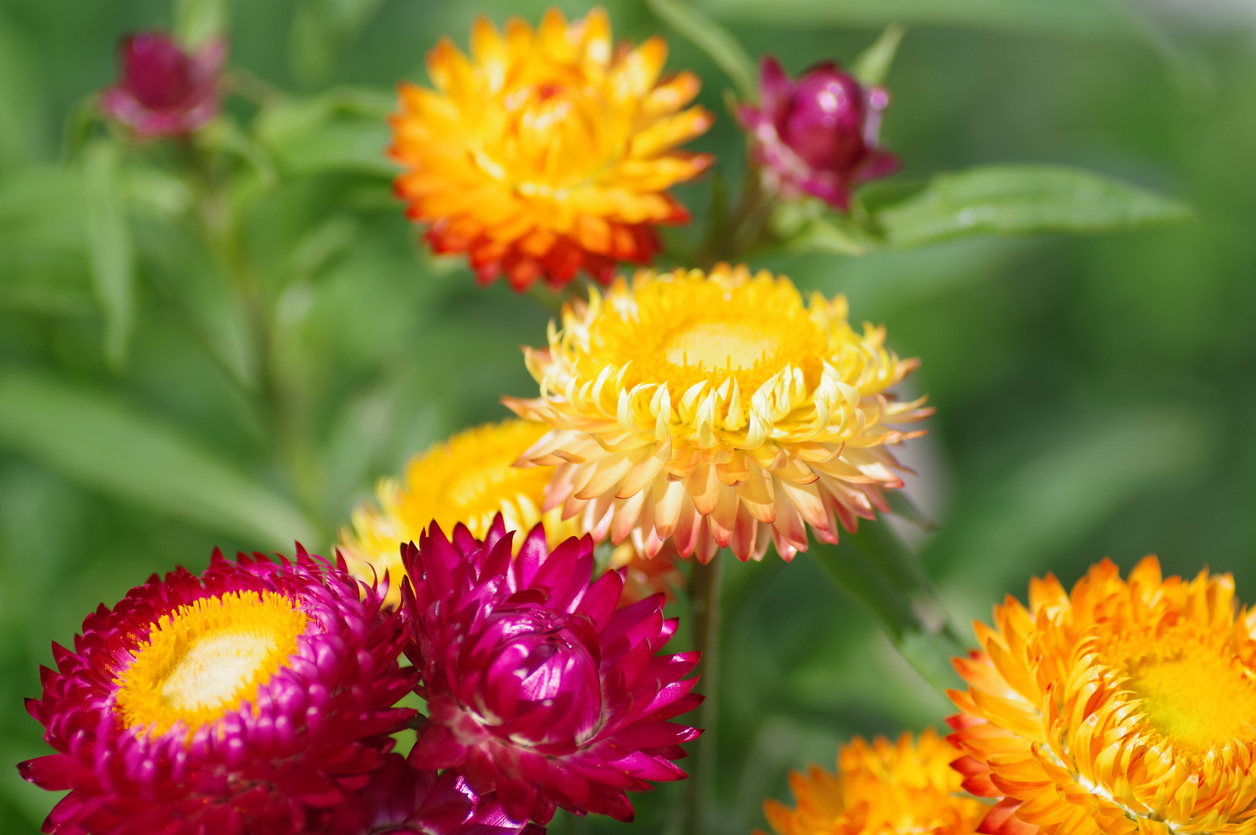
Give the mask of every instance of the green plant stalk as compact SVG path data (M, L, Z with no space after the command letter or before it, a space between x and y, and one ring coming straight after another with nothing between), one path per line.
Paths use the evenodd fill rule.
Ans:
M934 590L926 572L914 553L903 544L882 519L874 523L864 522L857 533L843 535L839 544L813 543L809 552L835 584L869 609L877 618L896 649L929 684L945 695L946 690L961 687L962 683L952 665L951 659L966 654L966 647Z
M688 835L702 835L705 831L707 813L714 791L716 760L718 700L718 673L720 626L721 557L720 551L708 565L694 562L689 579L690 618L693 624L693 648L702 654L695 670L705 699L697 711L696 726L704 729L703 735L690 747L688 764L689 778L686 787L684 806L685 814L684 832Z

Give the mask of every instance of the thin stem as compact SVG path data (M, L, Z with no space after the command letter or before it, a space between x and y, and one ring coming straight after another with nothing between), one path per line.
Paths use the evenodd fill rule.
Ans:
M701 835L705 830L708 809L714 790L717 760L718 672L720 627L721 552L706 565L697 562L693 565L689 580L690 616L693 623L693 646L702 654L696 670L699 677L699 687L706 698L697 712L697 725L705 730L690 750L689 768L690 776L686 790L685 814L686 818L684 831L689 835Z

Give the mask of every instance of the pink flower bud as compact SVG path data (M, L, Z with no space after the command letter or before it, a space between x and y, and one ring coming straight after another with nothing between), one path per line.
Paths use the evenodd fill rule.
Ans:
M889 105L889 94L883 87L867 89L831 62L818 65L792 81L774 57L768 56L762 62L760 105L742 104L738 109L739 122L751 134L754 159L763 167L766 183L786 198L808 193L843 211L848 209L853 186L894 173L898 167L897 156L876 147L882 111Z
M226 43L221 40L210 41L198 54L190 55L163 32L142 32L125 38L120 45L121 80L102 92L100 106L105 115L128 126L141 136L152 138L184 135L204 127L217 113L219 108L219 76L226 54Z

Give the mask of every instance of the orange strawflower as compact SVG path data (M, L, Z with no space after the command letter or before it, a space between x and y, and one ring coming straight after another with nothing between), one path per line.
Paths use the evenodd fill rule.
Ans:
M556 287L572 280L581 269L603 283L609 282L617 262L647 264L659 247L653 226L686 222L690 215L666 190L710 167L712 157L674 149L709 129L714 117L700 107L682 110L700 90L699 78L688 71L660 80L667 52L665 41L655 36L634 49L613 47L607 13L599 8L571 24L552 8L535 30L521 19L511 19L502 33L483 17L473 25L469 58L445 38L427 57L432 90L404 82L400 87L401 112L393 117L394 139L390 155L406 169L396 182L412 219L428 225L426 237L437 253L466 252L480 283L490 283L504 272L513 289L524 290L540 277Z
M775 800L764 801L764 815L778 835L972 835L989 808L978 800L960 794L961 776L949 766L958 752L931 729L923 732L915 745L909 733L902 734L895 744L880 736L870 744L857 737L839 751L836 776L812 764L806 774L791 771L789 780L797 805L794 810Z
M853 531L859 518L875 519L875 511L888 512L883 491L903 487L899 465L887 447L923 433L897 429L931 414L921 400L901 403L890 391L919 364L886 350L884 328L865 325L861 332L849 326L845 297L803 296L788 279L721 263L710 271L640 272L632 283L617 279L604 298L592 287L589 302L577 301L563 308L561 330L551 324L547 348L527 350L528 367L540 386L540 398L504 400L519 416L547 423L552 430L525 454L520 463L556 467L546 493L545 510L561 507L564 518L581 517L581 528L618 543L629 537L647 556L657 553L669 537L679 553L708 562L719 548L728 547L742 560L762 558L770 541L785 560L808 548L807 525L826 542L837 542L839 524Z
M1028 608L1010 597L994 610L994 628L976 624L982 651L955 662L970 689L950 694L962 713L952 720L954 742L967 755L955 763L972 793L1001 799L981 831L1014 835L1253 835L1256 827L1256 613L1237 610L1232 576L1201 573L1192 581L1162 577L1158 560L1147 556L1123 582L1116 566L1105 558L1067 593L1053 576L1030 581Z

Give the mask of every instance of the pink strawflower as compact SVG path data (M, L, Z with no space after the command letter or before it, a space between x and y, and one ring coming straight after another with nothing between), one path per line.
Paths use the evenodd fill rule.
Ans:
M394 706L414 685L416 672L397 663L406 641L399 614L381 611L382 590L356 583L344 568L298 549L296 561L273 562L260 555L229 561L216 551L208 569L197 577L182 568L133 589L111 610L102 605L86 619L72 651L53 643L57 671L42 668L43 698L26 702L30 714L45 727L45 739L58 753L19 764L23 778L51 791L70 790L45 820L43 831L60 835L286 835L323 831L338 808L363 788L395 743L390 735L404 728L416 712Z
M123 39L119 51L122 79L101 93L100 107L107 116L125 124L141 136L149 138L184 135L199 129L212 120L219 110L220 101L219 78L226 55L226 43L220 39L211 40L196 55L190 55L164 32L141 32Z
M703 697L690 692L697 679L682 680L695 666L699 654L656 655L673 635L677 621L663 619L661 594L616 611L624 583L622 572L609 572L590 585L593 562L591 538L569 539L548 553L542 526L533 528L515 559L500 516L480 543L461 524L454 529L452 544L437 525L402 551L408 579L401 593L414 645L408 651L423 676L418 692L427 700L430 717L420 728L411 761L419 769L456 769L479 794L493 792L512 819L549 823L557 806L576 814L601 813L628 822L635 813L624 791L648 790L650 781L677 780L687 775L671 761L685 756L681 744L697 738L700 730L666 721L695 708Z
M767 185L787 198L808 193L846 212L854 185L893 174L898 168L898 157L877 147L882 112L889 105L889 93L882 87L866 88L831 62L818 65L792 81L775 58L767 55L761 63L761 104L740 104L737 111L738 120L751 135L753 157L762 167Z
M437 771L414 768L406 759L395 753L386 754L380 768L373 772L370 783L353 799L339 807L331 829L332 835L402 835L407 832L425 835L544 835L545 829L534 824L514 820L507 816L493 795L480 798L469 786L464 777L451 770L440 776Z

